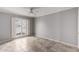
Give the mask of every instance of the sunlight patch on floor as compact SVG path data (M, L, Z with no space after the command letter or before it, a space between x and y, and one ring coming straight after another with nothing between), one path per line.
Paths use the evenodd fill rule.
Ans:
M16 51L28 51L27 46L27 38L25 36L24 38L20 38L15 40Z

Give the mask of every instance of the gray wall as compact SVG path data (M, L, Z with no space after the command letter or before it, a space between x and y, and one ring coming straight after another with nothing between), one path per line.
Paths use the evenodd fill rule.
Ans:
M73 9L68 10L56 13L45 16L40 17L35 19L35 33L37 37L47 38L61 41L75 45L77 45L77 17L78 11L77 13L77 8L73 8Z
M10 16L4 14L0 14L0 43L4 42L8 40L9 40L10 36Z

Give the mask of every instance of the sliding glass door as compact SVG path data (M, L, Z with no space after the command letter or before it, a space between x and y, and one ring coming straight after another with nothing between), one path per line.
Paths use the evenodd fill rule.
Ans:
M13 38L18 37L27 36L28 34L28 29L29 25L28 27L28 21L30 20L27 19L15 17L13 17L12 20L12 36Z
M15 27L14 30L15 28L15 37L19 37L22 36L22 23L21 25L22 20L17 18L15 18L15 25L14 23Z

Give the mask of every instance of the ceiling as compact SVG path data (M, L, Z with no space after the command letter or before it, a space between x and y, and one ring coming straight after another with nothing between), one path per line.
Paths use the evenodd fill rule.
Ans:
M4 13L16 14L16 15L27 16L27 17L40 17L40 16L45 16L45 15L52 14L52 13L56 13L61 11L68 10L68 9L71 9L72 7L0 7L0 12L4 12ZM30 13L31 10L30 9L33 8L33 10L32 11L33 13ZM74 7L73 8L74 8Z

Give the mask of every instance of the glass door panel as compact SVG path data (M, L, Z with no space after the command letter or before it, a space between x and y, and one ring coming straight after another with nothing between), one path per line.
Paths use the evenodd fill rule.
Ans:
M16 18L15 21L15 33L16 37L18 37L22 36L22 28L21 30L22 26L22 19L18 18Z
M26 19L23 19L22 22L22 36L27 35L26 32L27 34L26 28L27 30L26 26L27 28L26 23Z

